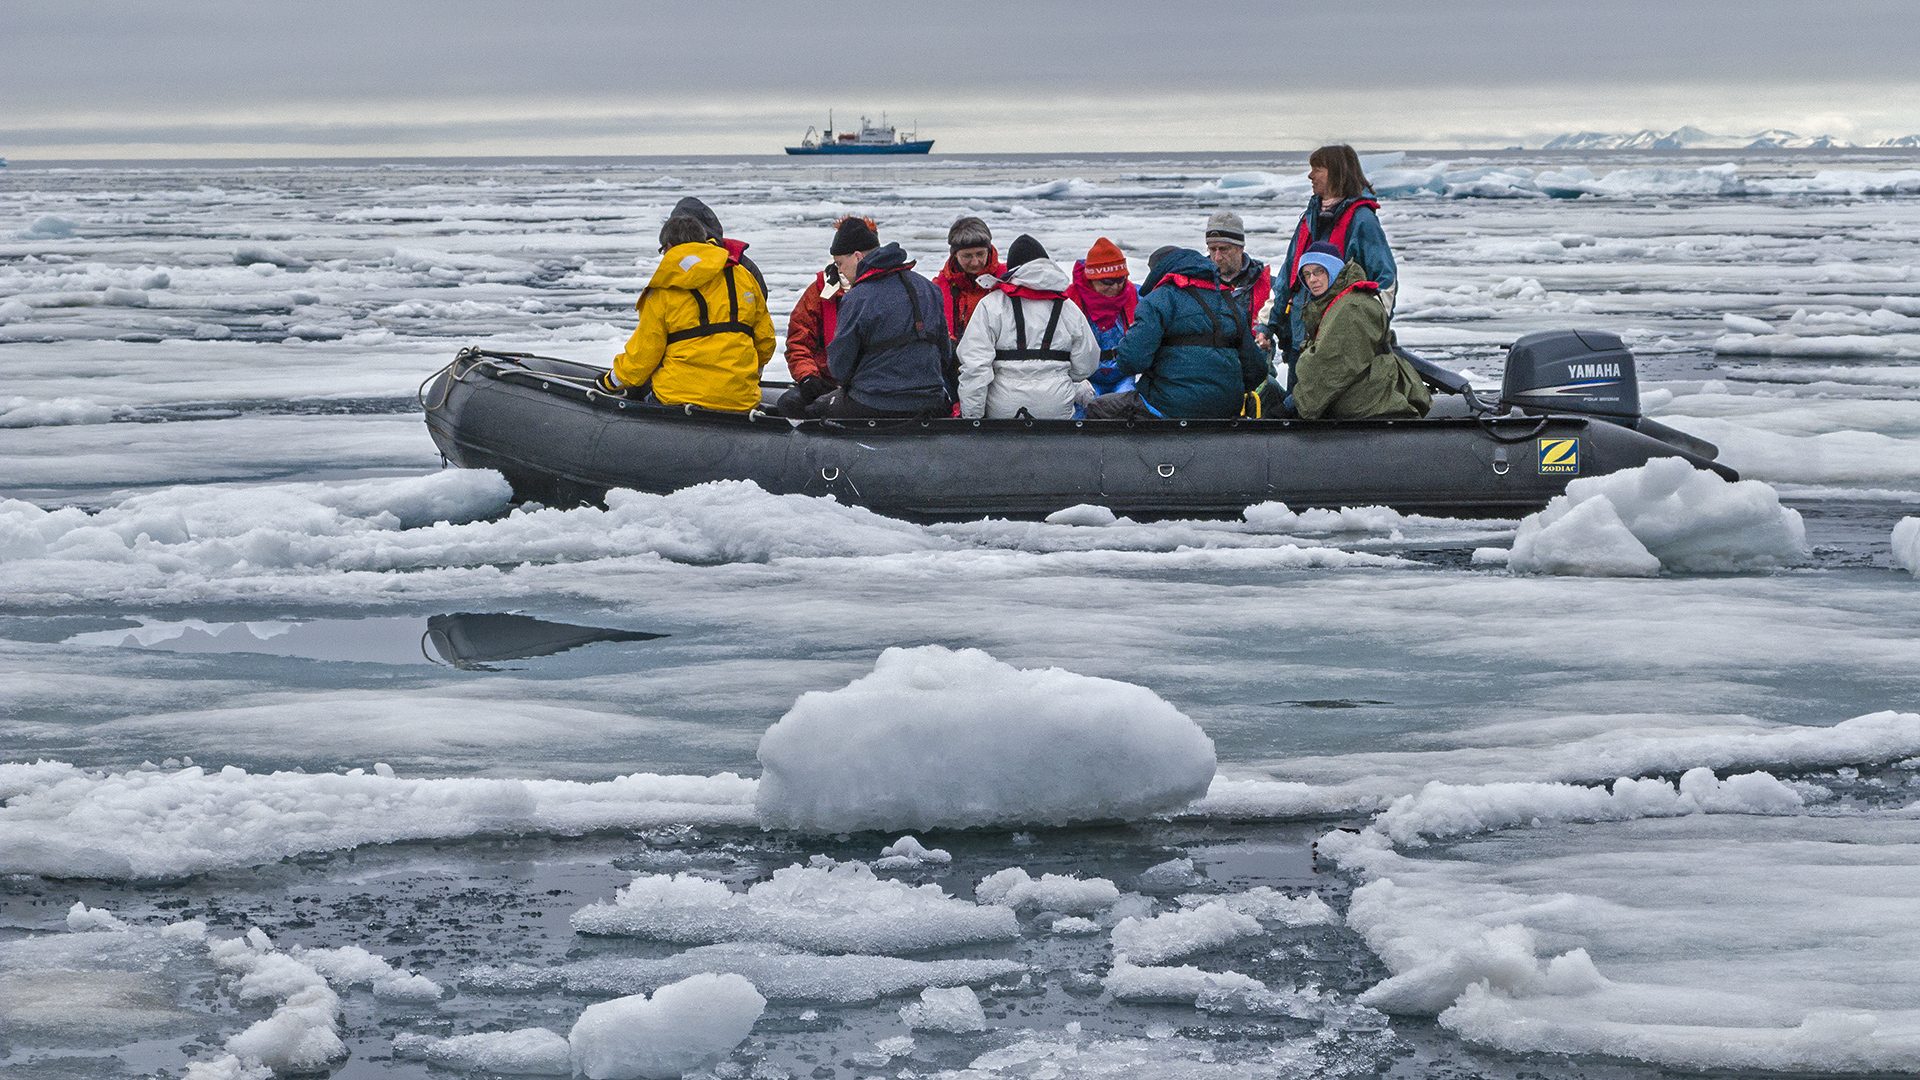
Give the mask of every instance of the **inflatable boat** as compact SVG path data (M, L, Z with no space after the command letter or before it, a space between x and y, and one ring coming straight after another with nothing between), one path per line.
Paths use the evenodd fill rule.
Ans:
M1460 376L1402 352L1434 390L1436 406L1427 418L1366 420L1234 419L1083 420L916 418L893 420L789 420L770 410L782 385L763 386L763 408L740 414L656 405L601 393L594 385L601 368L547 357L466 348L420 388L430 434L449 465L503 472L519 500L566 506L600 502L611 487L661 494L715 480L750 480L771 493L825 496L912 521L957 520L985 516L1038 518L1077 504L1096 504L1135 519L1236 516L1248 505L1277 500L1295 508L1385 505L1404 512L1483 517L1516 516L1541 508L1573 479L1639 466L1653 458L1677 456L1736 480L1712 445L1640 416L1634 358L1617 336L1590 331L1548 331L1523 338L1510 349L1500 399L1486 401Z

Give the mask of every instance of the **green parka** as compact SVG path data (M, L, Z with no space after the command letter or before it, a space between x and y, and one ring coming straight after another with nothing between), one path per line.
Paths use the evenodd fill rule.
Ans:
M1323 296L1311 300L1302 316L1308 340L1297 361L1297 381L1292 395L1297 413L1304 418L1414 418L1426 415L1433 400L1417 373L1394 353L1386 311L1373 288L1348 289L1366 278L1358 260L1348 262Z

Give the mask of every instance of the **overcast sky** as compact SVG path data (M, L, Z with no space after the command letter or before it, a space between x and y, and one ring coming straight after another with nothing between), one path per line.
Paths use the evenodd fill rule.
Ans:
M865 111L920 130L941 152L1295 150L1341 140L1365 149L1535 146L1564 131L1693 127L1736 136L1774 127L1865 142L1920 132L1920 3L1915 0L1376 0L1348 5L1120 0L1089 3L836 0L798 3L583 0L6 0L0 11L0 155L18 159L227 156L359 156L776 153L833 110L843 128Z

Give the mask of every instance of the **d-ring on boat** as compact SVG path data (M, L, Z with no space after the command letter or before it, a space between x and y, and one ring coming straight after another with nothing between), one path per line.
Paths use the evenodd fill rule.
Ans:
M1277 499L1294 508L1384 505L1403 511L1462 516L1514 516L1541 508L1573 479L1639 466L1654 458L1676 456L1735 480L1714 446L1641 416L1633 355L1612 333L1566 330L1531 334L1511 346L1499 400L1485 400L1460 376L1402 351L1436 393L1433 414L1423 419L1366 420L1230 419L1079 420L916 418L893 420L788 420L769 410L783 385L763 386L763 408L743 414L645 404L597 391L598 367L534 355L466 349L420 388L428 429L446 461L457 467L498 469L510 480L517 498L554 506L600 502L610 487L661 493L714 480L751 480L770 493L827 496L911 521L952 520L985 516L1040 517L1076 504L1093 503L1135 518L1234 516L1250 505Z

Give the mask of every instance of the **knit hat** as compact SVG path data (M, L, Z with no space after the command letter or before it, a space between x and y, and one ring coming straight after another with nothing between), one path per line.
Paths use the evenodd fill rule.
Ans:
M1096 240L1088 252L1084 261L1084 276L1090 280L1109 278L1125 278L1129 273L1124 253L1111 241L1103 237Z
M1317 265L1326 270L1330 279L1338 276L1345 267L1345 261L1338 249L1327 241L1314 242L1300 257L1299 264L1302 268L1308 265Z
M1230 210L1223 208L1214 212L1207 221L1205 237L1207 241L1224 241L1243 246L1245 242L1245 229L1241 218Z
M1176 245L1164 245L1150 254L1148 261L1149 273L1168 257L1181 249Z
M1022 234L1014 240L1008 250L1005 265L1009 271L1028 262L1048 258L1047 253L1042 245L1030 235Z
M830 250L831 255L840 256L868 251L879 247L876 227L870 219L848 215L840 220Z
M992 235L987 225L981 218L969 216L957 219L950 228L948 239L950 251L955 252L966 249L992 246Z

